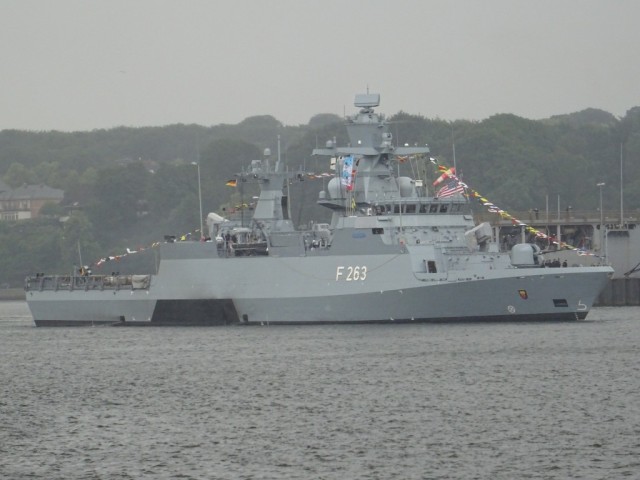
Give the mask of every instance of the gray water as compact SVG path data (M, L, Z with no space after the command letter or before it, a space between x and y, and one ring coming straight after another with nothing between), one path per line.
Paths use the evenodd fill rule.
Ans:
M0 478L87 479L389 479L640 478L640 307L597 308L583 322L551 323L177 328L35 328L24 302L0 302Z

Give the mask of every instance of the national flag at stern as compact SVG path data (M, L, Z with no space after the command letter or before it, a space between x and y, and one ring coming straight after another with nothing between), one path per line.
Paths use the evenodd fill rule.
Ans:
M231 179L226 182L226 186L235 187L236 187L237 183L237 180L235 179Z
M464 187L459 183L457 179L453 178L447 181L447 182L436 194L437 198L443 198L451 196L456 194L460 194L464 193Z

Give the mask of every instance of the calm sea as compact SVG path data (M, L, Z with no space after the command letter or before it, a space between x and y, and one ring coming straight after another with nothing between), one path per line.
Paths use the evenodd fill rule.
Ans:
M453 479L593 479L640 478L640 308L596 308L584 322L552 323L181 328L35 328L24 302L0 302L0 478L13 479Z

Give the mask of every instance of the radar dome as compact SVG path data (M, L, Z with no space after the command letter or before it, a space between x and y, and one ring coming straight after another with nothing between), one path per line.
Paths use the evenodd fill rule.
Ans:
M400 192L400 197L412 197L417 195L416 193L414 181L409 177L398 177L398 181Z
M330 198L333 199L341 198L340 189L340 179L336 177L333 177L329 182L327 187L328 193Z

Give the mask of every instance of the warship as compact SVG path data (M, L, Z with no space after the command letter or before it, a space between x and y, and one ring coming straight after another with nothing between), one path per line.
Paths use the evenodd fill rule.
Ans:
M327 157L335 172L319 194L318 204L331 210L331 222L310 224L304 229L295 228L291 220L286 186L294 175L278 161L254 160L241 177L242 182L249 179L259 184L260 192L252 216L246 226L211 213L207 218L210 241L167 241L159 246L161 261L155 275L34 275L25 280L26 299L36 326L105 325L238 325L485 321L555 321L584 319L614 271L605 265L546 268L542 251L533 243L519 243L503 249L489 223L475 224L470 200L459 183L447 181L437 190L422 180L400 175L399 163L410 157L429 156L429 146L396 146L386 117L374 110L381 103L379 94L356 94L357 112L346 119L348 146L338 146L334 139L312 153Z

